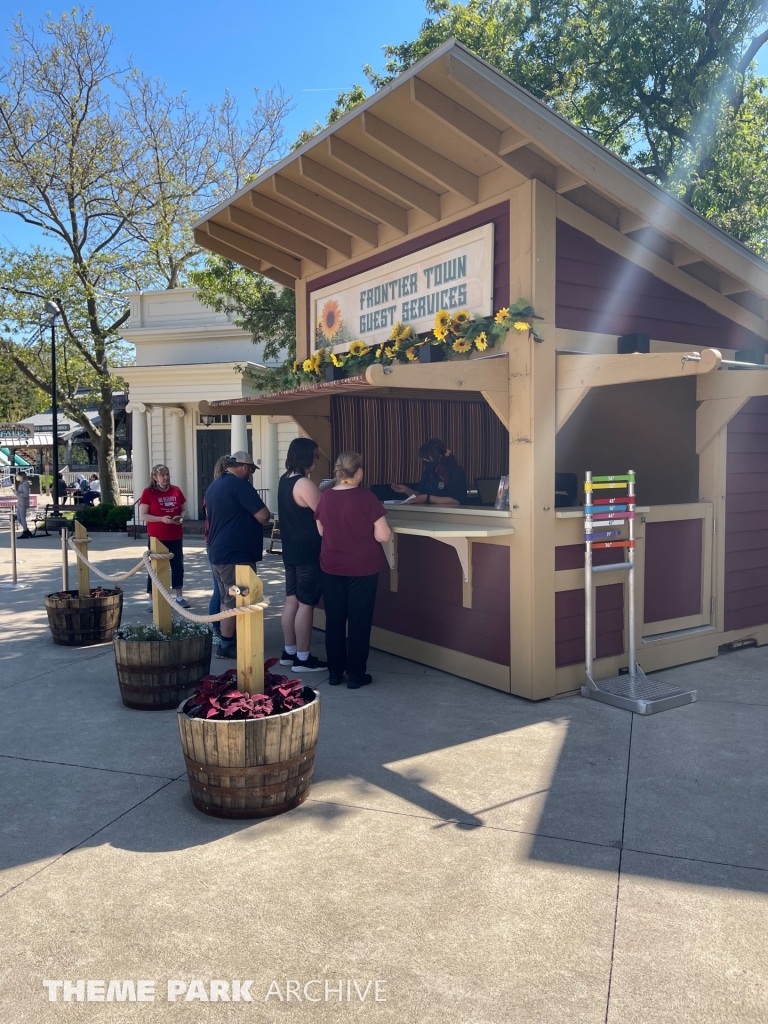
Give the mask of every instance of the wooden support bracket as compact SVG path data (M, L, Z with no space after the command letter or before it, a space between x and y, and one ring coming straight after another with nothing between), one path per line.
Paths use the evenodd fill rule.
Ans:
M78 595L82 598L90 596L90 583L88 566L78 558L77 563ZM86 559L88 556L88 536L86 528L79 521L75 520L74 525L74 537L73 541L79 551Z
M264 642L263 609L256 609L246 614L236 616L237 664L237 676L238 688L251 694L264 693ZM261 580L249 565L237 565L235 578L236 594L236 607L257 603L263 600L263 585Z

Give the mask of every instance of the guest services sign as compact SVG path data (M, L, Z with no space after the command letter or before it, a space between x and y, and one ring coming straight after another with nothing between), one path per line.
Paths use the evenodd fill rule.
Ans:
M487 224L313 293L313 317L316 348L327 347L343 353L355 339L375 345L387 340L396 322L409 325L416 334L431 331L437 311L444 309L450 312L465 309L480 316L492 314L493 272L493 224Z

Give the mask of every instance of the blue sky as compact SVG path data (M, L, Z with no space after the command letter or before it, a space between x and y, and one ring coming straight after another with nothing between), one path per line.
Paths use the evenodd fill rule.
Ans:
M365 63L382 70L382 45L415 37L426 14L422 0L389 0L384 4L353 0L270 2L263 0L184 0L92 0L98 19L110 25L116 37L115 52L118 57L131 55L137 67L153 77L163 78L174 92L185 91L197 107L220 100L226 87L247 110L255 86L265 90L279 82L296 105L285 125L289 140L317 120L323 122L338 93L356 83L368 86L361 69ZM56 16L71 5L45 2L22 3L17 0L4 11L20 10L25 21L36 26L49 10ZM32 242L33 234L10 215L0 215L0 244ZM8 14L1 17L0 56L8 54Z
M192 102L201 107L220 99L226 87L247 107L255 86L263 90L279 82L296 104L285 125L289 140L317 120L323 122L338 93L356 83L367 85L361 67L368 63L381 70L383 45L414 38L426 14L423 0L389 0L384 4L358 0L294 0L278 3L273 0L205 0L93 0L96 17L111 25L116 37L115 52L119 58L131 54L136 65L150 76L164 79L173 91L186 91ZM0 214L0 244L28 244L36 236L13 216ZM66 6L52 6L49 0L19 5L18 0L13 9L21 9L24 20L37 25L49 10L55 15ZM0 23L0 58L8 53L7 14ZM768 75L768 48L762 50L761 72Z

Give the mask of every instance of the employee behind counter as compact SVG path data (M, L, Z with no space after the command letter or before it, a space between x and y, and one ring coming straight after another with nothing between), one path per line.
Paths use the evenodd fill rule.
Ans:
M412 498L409 504L427 504L441 506L457 506L467 503L466 475L444 442L439 439L430 439L418 450L424 466L421 480L416 490L405 484L399 483L392 484L392 489L398 493Z

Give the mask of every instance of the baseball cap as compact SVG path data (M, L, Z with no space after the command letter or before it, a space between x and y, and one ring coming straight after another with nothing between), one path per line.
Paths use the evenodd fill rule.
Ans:
M251 455L245 451L238 451L228 456L228 462L230 465L241 464L245 464L257 469L259 468L254 461Z

